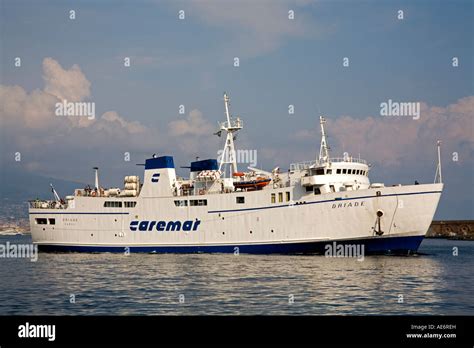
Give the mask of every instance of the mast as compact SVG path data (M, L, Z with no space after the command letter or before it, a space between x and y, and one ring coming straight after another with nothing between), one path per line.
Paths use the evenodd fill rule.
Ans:
M435 184L438 178L438 183L442 183L442 179L441 162L441 154L440 150L441 146L441 142L439 139L437 142L437 147L438 161L435 177L434 183L435 181Z
M321 137L321 141L319 159L319 163L325 163L330 162L329 155L329 146L327 145L325 129L324 130L324 125L326 121L324 117L320 116Z
M221 135L219 134L223 131L227 132L227 135L223 151L222 151L219 169L223 174L224 177L226 177L226 165L229 169L229 178L232 178L232 174L238 171L235 153L234 139L234 135L238 130L242 129L242 122L238 116L234 119L230 116L229 107L229 103L230 99L228 95L224 91L224 101L226 117L227 121L220 123L220 130L215 134Z
M96 167L93 167L93 168L95 172L95 189L98 190L99 190L99 182L98 169L100 168Z

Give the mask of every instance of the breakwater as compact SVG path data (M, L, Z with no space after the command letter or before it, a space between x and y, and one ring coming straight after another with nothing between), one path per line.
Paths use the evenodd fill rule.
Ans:
M455 239L470 240L474 240L474 220L449 220L447 221L433 221L426 236L428 238L442 238Z

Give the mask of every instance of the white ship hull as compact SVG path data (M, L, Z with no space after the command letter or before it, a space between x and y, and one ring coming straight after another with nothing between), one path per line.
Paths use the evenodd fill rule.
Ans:
M228 104L229 98L224 94L227 121L221 123L217 135L226 132L227 136L219 166L216 158L191 162L189 179L177 178L173 157L163 156L146 159L143 180L137 176L125 176L123 189L117 188L104 189L99 183L97 166L94 188L76 189L73 196L66 196L63 201L53 188L55 201L30 201L30 223L33 240L41 249L54 251L169 252L286 253L321 253L329 243L354 244L364 247L365 253L405 253L416 252L432 221L442 192L440 155L438 142L438 163L439 183L420 185L386 187L381 183L371 184L369 180L370 164L359 158L354 158L345 153L343 158L330 158L324 127L325 119L320 117L322 139L319 160L291 164L288 172L281 172L279 166L269 172L249 167L249 172L238 172L234 145L235 133L244 127L241 119L231 117Z
M384 187L317 195L300 191L300 187L289 187L273 190L180 197L188 200L206 198L207 206L194 206L176 207L174 203L177 197L122 198L123 202L134 200L138 203L132 208L103 208L106 198L96 197L77 197L73 208L59 209L30 209L30 222L33 241L43 250L57 251L156 252L301 253L322 253L326 244L336 242L341 243L364 244L366 253L405 253L416 252L431 223L439 201L443 184ZM271 203L270 193L290 192L292 201ZM37 218L55 219L55 224L36 224ZM376 219L377 211L385 212L378 228ZM245 197L245 206L236 203L236 196ZM383 235L376 235L375 229L383 231Z

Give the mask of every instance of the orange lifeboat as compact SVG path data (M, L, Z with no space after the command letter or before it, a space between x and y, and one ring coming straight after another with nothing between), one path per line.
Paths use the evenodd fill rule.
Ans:
M242 172L236 172L232 174L234 175L232 176L241 177L242 177L246 174Z
M233 184L235 188L246 189L261 189L270 183L271 179L269 178L261 177L257 177L257 178L253 180L243 181L238 181L233 183Z

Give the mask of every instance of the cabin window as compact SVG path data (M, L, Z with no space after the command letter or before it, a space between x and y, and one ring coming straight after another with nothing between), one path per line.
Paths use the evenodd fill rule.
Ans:
M179 207L183 207L188 206L188 201L186 200L176 200L174 201L175 205L175 206Z
M317 169L316 171L316 175L324 175L324 169Z
M48 219L49 221L50 226L51 225L55 225L55 218L50 218Z
M348 169L348 173L346 174L352 174L352 169Z
M278 200L279 202L283 202L283 192L279 192L278 195Z
M207 200L205 199L201 199L199 200L190 200L190 205L193 206L207 206Z
M317 195L321 194L320 188L314 188L314 194Z
M332 174L332 169L327 169L326 173L328 174Z
M271 203L276 203L276 197L275 193L272 193L271 196Z
M236 197L236 203L239 204L244 204L245 202L245 197Z
M341 174L341 169L337 169L336 174Z
M348 173L347 172L347 169L343 169L342 172L344 174Z
M47 219L45 218L36 218L35 220L36 224L47 224Z
M290 192L286 192L286 200L287 202L290 201Z
M124 207L127 208L133 208L135 207L137 202L133 201L128 201L124 202Z
M335 186L334 185L330 185L330 188L331 192L335 192Z
M122 202L120 201L107 201L105 202L104 203L104 207L121 208L122 206Z

